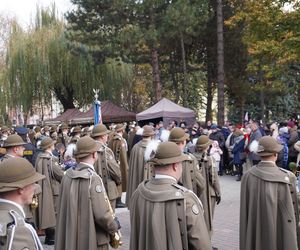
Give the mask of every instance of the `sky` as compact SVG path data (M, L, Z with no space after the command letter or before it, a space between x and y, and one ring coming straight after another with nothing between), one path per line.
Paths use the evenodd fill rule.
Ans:
M37 4L42 7L46 7L50 6L54 2L59 13L63 13L71 9L72 7L70 0L0 0L0 14L3 15L11 17L16 17L19 23L24 27L28 26L30 24L30 20L34 19L35 15L36 9Z

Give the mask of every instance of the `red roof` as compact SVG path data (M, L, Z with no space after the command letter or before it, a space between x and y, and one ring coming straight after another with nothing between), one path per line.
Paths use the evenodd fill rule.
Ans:
M79 109L75 108L71 109L66 110L64 113L63 113L55 118L46 120L45 123L46 124L55 124L65 122L65 123L69 123L69 120L82 114L82 113Z
M104 123L117 122L133 121L136 120L136 114L132 112L130 112L116 105L110 101L104 101L102 102L101 103L101 108L102 120ZM94 121L94 111L92 106L87 112L83 113L80 114L75 117L73 117L68 121L72 124L78 124L93 123Z

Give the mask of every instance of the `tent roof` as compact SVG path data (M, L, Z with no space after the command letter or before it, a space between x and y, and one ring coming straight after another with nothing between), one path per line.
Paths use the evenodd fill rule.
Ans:
M158 102L151 107L144 111L137 114L137 119L138 121L152 119L163 117L176 118L195 118L195 112L189 108L185 108L165 98L163 98Z
M113 122L120 122L131 121L136 120L136 114L132 112L130 112L118 106L111 102L111 101L108 100L106 101L101 102L101 108L102 120L104 123ZM92 106L88 111L70 119L70 123L73 124L80 124L93 123L94 121L94 111Z
M79 109L75 108L71 109L66 110L64 113L63 113L55 118L46 120L45 123L46 124L58 124L62 122L68 123L69 120L73 118L71 117L75 117L82 114L82 113Z

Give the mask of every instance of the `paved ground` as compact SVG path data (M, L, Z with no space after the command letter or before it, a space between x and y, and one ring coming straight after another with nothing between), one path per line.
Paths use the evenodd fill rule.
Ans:
M216 207L215 214L214 223L213 246L218 248L218 250L239 250L239 209L240 187L240 182L235 182L235 177L229 176L222 176L220 178L222 195L222 199L220 204ZM130 229L129 216L129 211L126 209L117 209L116 213L121 222L122 228L123 246L118 249L124 250L128 250L129 248ZM53 247L45 246L45 250L50 250L54 249ZM43 243L43 237L41 237Z

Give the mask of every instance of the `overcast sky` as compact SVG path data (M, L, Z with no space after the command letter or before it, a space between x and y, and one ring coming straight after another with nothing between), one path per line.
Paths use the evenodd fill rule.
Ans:
M30 20L34 17L35 17L36 7L38 3L39 6L46 7L51 6L52 3L55 2L57 10L60 12L58 13L63 13L71 9L72 4L71 4L70 0L0 0L0 14L8 15L8 16L12 17L16 17L21 25L25 27L26 26L30 24Z

